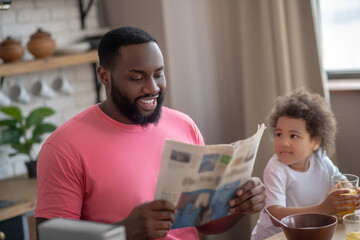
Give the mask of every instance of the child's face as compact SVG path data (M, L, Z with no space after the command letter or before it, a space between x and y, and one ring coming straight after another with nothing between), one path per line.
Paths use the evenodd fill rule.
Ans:
M320 145L320 138L311 138L309 133L306 129L306 123L304 119L300 118L290 118L286 116L281 116L278 120L276 125L275 134L275 144L274 146L275 152L282 163L288 165L293 169L299 171L306 171L309 166L309 160L312 152L318 149Z

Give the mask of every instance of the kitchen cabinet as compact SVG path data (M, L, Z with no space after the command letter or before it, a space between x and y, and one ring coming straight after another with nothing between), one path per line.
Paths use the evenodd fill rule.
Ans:
M65 55L60 55L42 59L38 59L30 61L23 61L12 63L8 63L0 64L0 85L1 89L5 78L5 77L22 74L37 72L53 69L60 68L82 64L88 63L92 65L94 78L95 88L97 93L97 97L96 101L100 103L100 94L101 84L97 76L97 67L98 59L97 50L92 50L82 53L71 54Z

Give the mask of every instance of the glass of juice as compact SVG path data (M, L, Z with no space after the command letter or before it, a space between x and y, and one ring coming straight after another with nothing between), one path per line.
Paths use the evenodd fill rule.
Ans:
M350 191L349 193L341 194L343 195L358 194L357 188L359 185L359 177L355 175L351 174L336 174L338 175L333 175L331 178L331 189L335 190L342 189L349 189ZM343 216L350 213L354 213L355 209L355 203L351 203L344 206L353 206L350 210L339 212L335 215L340 223L343 221Z
M360 240L360 213L351 213L343 216L343 222L346 236L347 236L346 240Z

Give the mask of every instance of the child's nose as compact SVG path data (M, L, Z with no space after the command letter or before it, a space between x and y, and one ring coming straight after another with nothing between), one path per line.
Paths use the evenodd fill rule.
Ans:
M289 146L290 144L290 143L289 139L285 138L282 140L282 145L285 146Z

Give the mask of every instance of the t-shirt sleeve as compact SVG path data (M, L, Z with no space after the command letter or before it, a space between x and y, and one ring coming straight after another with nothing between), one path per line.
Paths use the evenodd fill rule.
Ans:
M332 176L340 173L338 167L334 165L334 164L330 158L325 154L327 153L323 153L321 157L322 160L324 164L326 169L327 169L329 176L330 177Z
M186 123L187 121L188 127L190 124L191 130L191 132L193 144L200 145L205 145L205 143L202 135L197 125L196 124L188 115L184 114L183 115L184 118Z
M283 170L279 169L278 165L274 164L274 161L270 161L268 165L266 167L264 171L264 180L266 199L266 207L268 207L274 205L286 206L286 176L283 172Z
M196 124L193 121L193 127L196 140L197 143L195 144L200 145L205 145L205 143L202 135Z
M37 169L38 173L37 186L38 191L37 196L37 202L35 212L35 218L45 218L49 219L58 217L62 217L72 219L80 219L84 192L83 174L79 165L68 156L54 146L48 143L45 143L42 148L39 155Z

